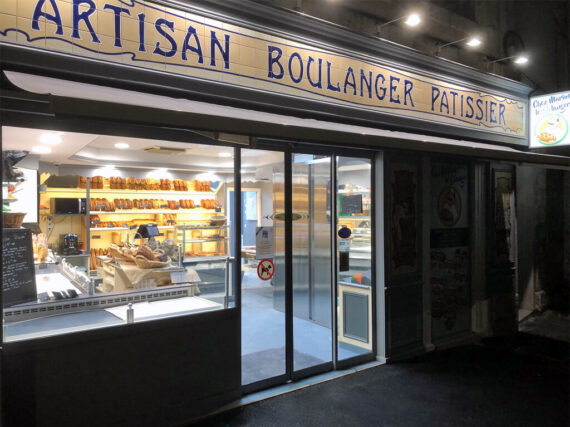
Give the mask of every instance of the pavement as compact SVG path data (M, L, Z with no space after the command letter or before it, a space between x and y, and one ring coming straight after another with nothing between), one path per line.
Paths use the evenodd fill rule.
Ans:
M570 348L569 343L520 332L514 341L491 340L485 343L429 353L409 361L379 366L220 413L191 425L198 426L405 426L522 426L570 427L569 387L570 381Z

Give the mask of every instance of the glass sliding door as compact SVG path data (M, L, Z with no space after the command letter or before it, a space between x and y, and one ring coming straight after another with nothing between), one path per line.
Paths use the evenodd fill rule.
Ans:
M372 265L372 219L371 208L372 204L371 159L344 157L338 156L336 164L336 180L337 258L336 272L337 300L337 354L338 360L348 359L372 351L372 287L374 283Z
M292 272L293 294L293 370L298 371L320 365L332 361L331 300L332 253L331 224L331 157L308 154L293 154L292 173Z
M242 383L249 391L331 369L341 360L348 365L354 357L373 354L373 306L372 163L368 158L339 157L327 154L251 149L241 149L241 241Z
M242 209L241 267L242 281L241 299L242 321L242 384L247 385L286 374L286 353L284 295L285 282L284 213L284 153L272 151L242 149L241 188Z

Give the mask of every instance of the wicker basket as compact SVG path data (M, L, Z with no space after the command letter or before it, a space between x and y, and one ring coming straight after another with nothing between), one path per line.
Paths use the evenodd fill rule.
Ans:
M210 216L210 225L213 226L221 226L225 225L227 219L225 216L221 215Z
M20 228L23 222L26 213L10 212L3 212L3 226L6 228Z
M167 260L163 262L161 261L155 261L149 260L143 256L139 255L135 257L135 262L138 267L144 269L158 268L162 268L170 266L171 260L170 258L167 258Z

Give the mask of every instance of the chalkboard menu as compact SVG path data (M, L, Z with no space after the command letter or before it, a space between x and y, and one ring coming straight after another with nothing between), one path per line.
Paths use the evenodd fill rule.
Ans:
M361 194L357 195L345 195L341 196L340 201L340 216L349 216L353 214L362 214L363 209L362 196Z
M33 257L32 240L31 230L22 228L16 229L3 228L2 237L2 278L3 306L8 307L16 304L36 301L37 295Z

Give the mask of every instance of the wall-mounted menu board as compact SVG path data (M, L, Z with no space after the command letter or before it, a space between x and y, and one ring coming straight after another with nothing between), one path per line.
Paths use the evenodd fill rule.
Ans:
M3 306L8 307L16 304L36 301L37 295L34 266L31 230L22 228L14 229L4 228L2 236L2 278Z
M362 214L363 210L363 206L362 195L358 194L359 195L341 195L340 200L340 216L349 216L353 214Z

